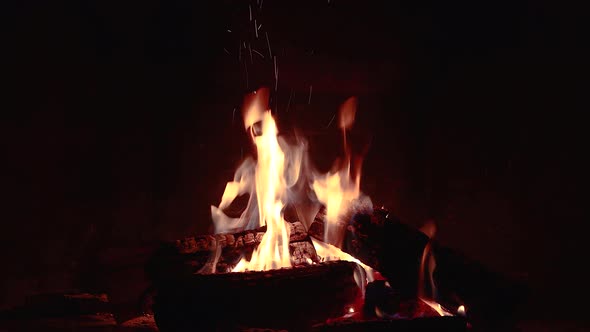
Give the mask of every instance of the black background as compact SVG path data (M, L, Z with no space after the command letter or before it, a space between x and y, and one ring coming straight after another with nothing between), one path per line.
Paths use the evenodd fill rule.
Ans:
M265 84L274 90L273 63L269 58L265 31L278 62L279 82L271 103L284 133L296 128L307 134L317 166L325 169L341 151L339 130L330 120L341 102L353 95L360 97L357 121L351 135L358 151L367 149L361 187L378 204L383 204L405 221L420 227L427 219L437 220L439 240L496 270L527 282L535 292L528 310L533 316L566 319L587 312L581 301L588 298L586 263L587 217L583 210L587 187L581 185L588 169L582 163L587 150L582 138L588 124L578 116L589 108L582 81L587 79L588 50L582 46L582 11L574 6L548 1L391 1L385 4L359 1L264 1L260 10L256 1L213 1L125 1L23 2L6 12L2 53L7 56L2 127L4 204L0 237L2 267L0 306L19 304L27 294L84 286L83 269L95 255L110 248L134 248L209 230L209 205L217 204L242 155L252 152L242 126L239 108L243 94ZM260 28L258 40L249 19L249 4ZM254 54L237 46L244 41L263 55Z

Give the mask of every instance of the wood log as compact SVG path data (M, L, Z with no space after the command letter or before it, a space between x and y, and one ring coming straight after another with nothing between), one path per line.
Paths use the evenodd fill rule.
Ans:
M175 246L180 253L186 254L195 253L201 251L212 251L218 246L223 249L230 248L240 249L246 246L252 246L260 243L263 235L266 231L266 225L259 228L231 234L221 234L197 236L187 237L181 240L175 241ZM306 239L308 235L304 226L301 222L297 221L292 223L287 223L290 231L290 242L302 241Z
M402 298L407 299L417 296L418 287L425 287L418 284L421 258L426 244L430 242L436 265L434 277L438 295L437 301L447 307L454 308L463 305L468 308L470 320L481 325L493 325L503 328L513 323L513 317L520 303L524 300L527 293L526 288L518 282L491 271L479 263L454 250L441 246L420 231L401 222L388 211L382 208L376 209L372 214L362 213L351 216L347 223L342 249L380 272ZM310 236L322 240L324 236L324 217L319 213L309 229Z
M176 331L239 331L247 327L260 326L291 331L309 331L313 325L323 322L329 318L343 315L347 307L361 296L360 291L354 279L354 274L357 267L355 263L341 261L324 263L301 267L257 272L214 274L175 275L169 280L157 283L157 295L154 300L154 312L156 322L161 332Z
M110 312L111 308L107 294L94 294L75 292L70 293L47 293L31 295L27 297L24 305L8 310L0 312L0 318L11 317L33 317L37 318L44 317L59 317L66 316L89 315L104 312Z
M254 250L262 240L266 227L232 234L221 234L190 237L172 242L163 244L150 259L146 266L146 271L150 280L161 279L167 279L169 274L183 274L224 272L230 272L237 263L244 257L249 260ZM312 262L320 262L305 228L301 222L288 223L290 230L290 245L291 261L293 266L306 265Z
M376 332L385 331L408 332L423 331L429 331L434 332L439 331L460 332L467 331L467 325L465 321L462 317L431 317L427 318L401 319L396 319L382 320L384 319L359 321L351 320L319 324L314 327L314 332L357 332L372 331Z

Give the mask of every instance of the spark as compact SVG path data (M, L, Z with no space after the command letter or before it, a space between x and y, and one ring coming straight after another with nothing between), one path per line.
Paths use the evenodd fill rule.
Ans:
M251 45L252 44L248 43L248 48L251 62L253 65L253 59L252 54Z
M310 85L309 93L308 104L312 103L311 102L312 92L313 87L314 86Z
M238 59L240 63L241 61L241 41L240 41L238 49Z
M232 114L232 125L233 125L235 117L236 108L234 106Z
M329 122L326 127L327 128L329 128L335 118L336 114L334 114L331 118Z
M257 29L260 30L262 26L262 24L260 24Z
M274 65L275 81L275 91L277 91L278 83L278 75L277 60L275 55L273 59L274 61Z
M249 5L249 21L252 21L252 14L251 5Z
M288 112L290 105L292 97L294 94L294 90L292 87L290 94L289 99L287 104L286 113Z
M252 49L252 53L253 52L257 54L264 59L265 58L263 54L262 54L258 51L256 49Z
M227 29L227 32L229 33L233 32L229 29Z
M254 25L255 35L258 40L258 33L257 22L255 18L254 23Z
M265 0L261 0L260 5L260 9L262 9L263 1Z
M269 57L273 58L272 57L272 53L270 44L268 34L269 33L265 32L266 39L269 52Z
M228 54L232 54L225 48L222 49Z

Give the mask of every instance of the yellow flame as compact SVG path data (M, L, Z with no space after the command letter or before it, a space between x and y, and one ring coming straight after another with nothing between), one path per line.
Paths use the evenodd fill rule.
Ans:
M460 305L457 310L457 313L462 316L466 316L466 310L464 305Z
M246 158L235 172L233 181L228 182L219 205L211 207L211 213L215 228L215 233L233 233L266 225L267 229L249 261L244 258L234 267L233 272L239 272L249 270L267 270L291 266L289 250L289 228L282 214L285 205L303 197L309 199L306 189L310 186L315 191L318 201L297 203L295 207L300 220L308 225L316 214L320 203L325 206L327 215L325 227L326 242L340 246L344 232L344 227L336 227L343 214L349 210L351 203L360 197L360 163L351 167L351 155L346 144L346 130L353 126L356 110L356 98L350 98L341 106L339 125L343 133L346 158L343 163L337 163L336 171L326 174L318 174L312 170L306 155L306 145L302 142L291 146L284 138L279 138L275 120L268 109L269 90L262 88L244 98L243 118L245 129L249 132L257 150L257 159ZM322 246L316 240L314 244L319 255L329 260L342 259L355 262L363 266L372 279L372 270L358 260L336 248ZM229 217L225 212L239 196L249 194L248 204L238 218ZM355 169L355 177L351 173L351 168ZM217 264L215 256L211 265ZM308 258L308 264L314 263Z
M374 270L369 266L363 263L359 260L351 255L332 245L321 241L311 237L311 239L318 255L325 261L332 261L341 260L348 261L356 263L362 267L366 273L366 277L369 282L372 282L374 279ZM358 279L356 283L359 283Z
M314 179L312 187L318 199L326 208L326 220L324 234L324 241L340 247L342 239L339 235L343 235L337 226L340 222L341 216L347 212L350 205L353 200L359 197L360 191L360 175L353 180L350 175L350 163L348 160L345 167L333 173L329 173L324 175L318 176Z
M434 301L429 300L422 298L419 299L422 301L434 310L441 316L453 316L453 314L452 314L444 308L443 309L442 305Z
M234 268L233 272L239 272L247 270L264 270L291 267L289 248L289 229L283 217L282 212L284 205L286 187L284 173L285 155L280 146L277 139L278 131L270 111L265 111L262 117L262 135L256 136L252 130L253 139L257 149L258 160L255 171L255 186L258 205L259 220L261 225L266 225L267 229L259 245L254 251L250 261L246 263L244 259Z
M355 97L351 97L342 104L339 111L339 127L342 129L344 150L346 154L345 161L341 167L335 167L336 171L323 175L315 176L312 186L315 193L318 199L326 208L326 220L324 234L324 241L331 244L341 247L342 235L342 230L337 227L343 214L347 212L352 201L360 196L360 162L356 168L356 174L352 177L351 170L351 154L348 148L346 138L346 130L351 128L354 122L357 102Z
M436 268L436 262L432 247L433 245L431 241L429 241L424 248L419 271L419 276L418 295L419 299L436 311L441 316L454 316L450 312L443 308L442 305L433 300L437 298L437 288L434 279L434 271ZM436 230L436 225L434 221L430 220L420 229L431 240L435 236ZM431 292L430 296L426 296L424 275L427 269Z

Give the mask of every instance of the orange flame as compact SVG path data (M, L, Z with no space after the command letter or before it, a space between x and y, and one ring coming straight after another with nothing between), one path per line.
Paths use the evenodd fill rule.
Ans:
M433 309L441 316L454 316L440 304L435 301L437 297L437 288L434 279L434 271L436 268L436 261L432 249L432 242L429 241L424 248L419 271L419 276L418 295L419 299ZM431 219L420 229L431 241L436 232L436 224ZM427 295L425 289L425 283L424 276L427 269L428 272L428 276L431 292L430 296Z
M342 130L344 148L346 155L344 162L340 165L336 162L334 166L336 170L327 174L315 176L312 186L316 194L318 199L326 208L326 221L324 235L324 241L332 244L341 247L343 232L337 227L343 214L349 210L352 201L360 196L360 180L361 162L357 163L354 177L351 173L351 154L347 145L346 134L346 130L351 128L354 122L357 102L355 97L351 97L342 104L339 111L339 125Z
M286 204L295 197L308 196L301 193L311 186L319 202L297 204L297 213L304 223L311 218L304 216L315 215L313 206L324 204L327 212L326 235L326 242L340 246L344 232L344 228L330 227L338 224L343 214L351 208L351 203L360 196L360 162L354 167L355 173L352 177L350 153L346 145L346 132L353 124L356 111L356 98L350 98L341 106L339 123L343 133L346 158L342 164L336 162L336 171L326 174L319 174L313 171L307 161L305 143L291 145L279 137L275 120L268 109L269 89L260 89L254 93L246 96L244 104L244 127L250 134L256 148L257 158L246 158L235 172L233 181L228 182L218 207L210 206L216 233L235 232L251 229L266 225L267 229L249 261L244 258L234 267L233 272L275 269L291 266L289 250L289 228L283 216L283 210ZM341 259L357 262L363 266L372 279L372 269L337 248L314 240L314 245L318 254L328 259ZM248 194L249 198L247 206L238 218L229 217L224 212L239 196ZM362 204L371 203L367 198Z

